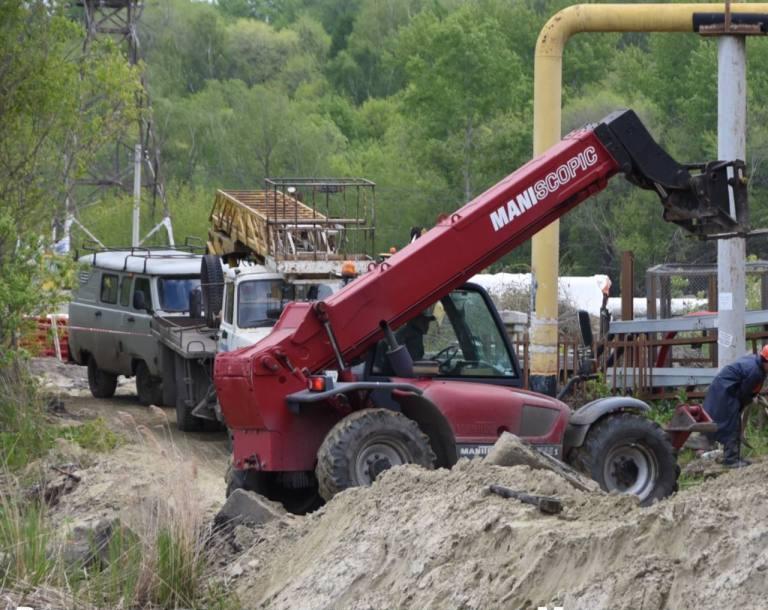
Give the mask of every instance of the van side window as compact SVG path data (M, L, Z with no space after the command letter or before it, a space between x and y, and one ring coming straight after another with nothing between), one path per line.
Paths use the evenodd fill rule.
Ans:
M124 276L121 281L120 290L120 305L126 307L130 305L131 287L132 277Z
M134 295L139 292L144 292L144 301L148 309L153 309L150 285L150 281L149 278L143 277L136 277L134 283Z
M118 276L113 274L108 274L104 273L102 276L101 284L100 299L102 303L115 304L117 303L118 289Z
M225 323L231 324L233 323L234 303L234 282L228 282L226 285L226 290L224 312L223 317Z

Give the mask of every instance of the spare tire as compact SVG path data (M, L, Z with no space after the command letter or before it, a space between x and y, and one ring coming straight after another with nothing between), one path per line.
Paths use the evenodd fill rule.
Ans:
M204 311L205 322L209 328L217 328L220 323L220 318L223 301L224 287L224 279L221 262L218 256L208 254L203 256L201 266L201 278L202 304Z

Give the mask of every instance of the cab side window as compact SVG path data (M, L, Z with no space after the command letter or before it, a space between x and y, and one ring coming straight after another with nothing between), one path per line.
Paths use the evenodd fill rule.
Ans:
M234 282L228 282L225 289L226 293L225 292L224 318L224 322L229 324L233 324L234 306L234 289L235 287Z
M132 278L128 276L124 276L121 281L120 288L120 305L127 308L130 304Z
M147 309L154 309L152 302L151 291L150 286L150 282L149 278L143 277L136 277L134 283L134 291L133 289L134 298L135 300L135 294L140 292L144 294L144 302Z
M118 295L118 276L114 274L109 274L105 273L102 274L100 295L101 302L109 304L116 304Z

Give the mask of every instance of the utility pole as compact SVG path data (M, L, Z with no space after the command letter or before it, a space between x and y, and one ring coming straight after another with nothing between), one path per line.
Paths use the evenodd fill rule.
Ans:
M141 179L142 151L142 144L136 144L134 152L134 199L132 219L132 246L137 248L140 244L140 209L142 184Z
M746 159L746 45L745 36L727 35L718 38L718 159ZM744 237L735 237L728 239L719 239L717 245L718 298L718 366L722 368L744 354L746 348L745 325L745 312L746 308L745 283L746 245ZM736 211L731 201L731 215L736 218Z

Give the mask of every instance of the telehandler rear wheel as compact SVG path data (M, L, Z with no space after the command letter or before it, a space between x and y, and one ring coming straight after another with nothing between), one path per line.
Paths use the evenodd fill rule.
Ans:
M428 438L414 421L399 413L385 409L365 409L353 413L338 422L327 435L319 450L316 471L320 495L327 501L341 491L350 487L370 485L380 473L396 465L415 464L432 469L436 459Z
M650 505L654 500L664 498L677 491L677 480L680 470L669 438L658 424L639 415L625 412L607 416L596 423L589 431L583 445L570 453L569 462L578 470L594 479L606 491L615 491L636 495L643 506Z

